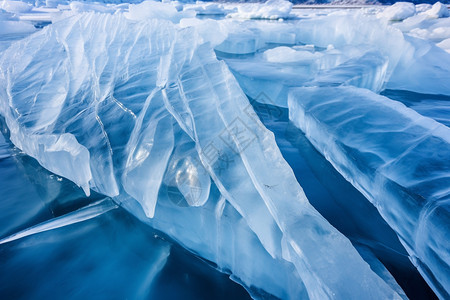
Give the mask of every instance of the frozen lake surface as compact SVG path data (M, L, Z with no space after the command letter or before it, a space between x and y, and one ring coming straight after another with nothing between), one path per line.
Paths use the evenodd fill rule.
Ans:
M447 4L417 4L400 2L393 5L294 6L285 0L270 0L265 3L161 2L106 3L54 0L26 2L0 1L0 188L0 297L7 299L51 298L152 299L364 299L445 299L449 297L450 229L450 19Z

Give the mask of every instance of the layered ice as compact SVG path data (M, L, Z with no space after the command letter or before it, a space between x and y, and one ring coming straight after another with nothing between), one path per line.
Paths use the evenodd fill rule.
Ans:
M292 171L281 155L272 134L260 122L238 84L225 64L217 60L209 44L203 42L193 28L178 29L171 22L160 20L131 21L121 14L91 14L78 15L62 20L23 40L15 43L4 52L0 61L1 79L1 111L11 132L12 142L51 171L73 181L88 193L92 190L113 197L136 215L159 228L200 255L212 260L221 268L227 269L247 285L251 285L280 297L297 297L306 293L309 298L400 298L398 294L364 262L348 240L328 223L308 202ZM164 205L173 206L173 202L186 214L191 210L200 222L188 232L170 222L179 219L175 209L157 209ZM246 257L253 249L269 266L278 265L276 273L251 259L246 263L236 263L236 257ZM237 231L227 238L221 222L230 222ZM274 274L285 274L286 282L273 280ZM165 188L176 194L160 195ZM219 247L207 244L215 239ZM292 283L294 278L301 278L296 285ZM183 217L179 222L192 220Z
M367 90L353 87L306 87L292 90L289 96L290 118L295 125L302 129L313 144L334 166L341 174L365 195L378 209L387 222L398 234L409 253L413 262L440 297L447 298L450 288L448 277L450 258L448 251L450 245L446 237L450 216L449 198L450 176L450 129L434 120L422 116L401 104Z

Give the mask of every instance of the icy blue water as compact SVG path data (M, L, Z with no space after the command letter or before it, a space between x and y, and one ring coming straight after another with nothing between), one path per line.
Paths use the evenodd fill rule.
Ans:
M450 97L445 95L430 95L398 90L384 90L381 94L386 96L394 100L399 101L403 103L407 106L413 109L422 115L429 117L449 127L450 127Z

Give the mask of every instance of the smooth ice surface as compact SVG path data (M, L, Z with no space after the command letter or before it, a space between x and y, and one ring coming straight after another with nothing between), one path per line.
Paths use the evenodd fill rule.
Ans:
M300 277L309 297L315 299L329 297L346 299L350 297L399 298L398 294L370 269L346 238L335 229L310 205L290 168L281 155L272 134L260 122L238 84L225 64L218 61L208 43L203 43L193 28L178 29L169 22L159 20L131 21L122 15L92 14L78 15L56 23L29 37L14 44L4 52L0 64L2 72L1 111L10 130L13 143L53 172L74 181L88 193L90 189L114 197L137 215L158 218L158 193L163 185L168 185L186 199L188 208L223 201L232 206L245 223L243 234L252 236L249 243L263 256L282 261L281 268L290 268L289 278ZM304 292L300 283L292 289L277 286L266 274L273 271L258 264L235 264L233 251L223 251L224 255L212 260L222 268L232 267L230 271L257 288L295 297ZM203 221L199 230L179 235L170 224L160 229L178 240L186 239L186 246L203 257L219 249L187 242L195 236L202 236L202 228L212 228L216 219L212 223ZM223 243L231 248L240 241L234 238L232 243ZM213 183L217 188L216 194L208 193ZM258 271L259 277L246 275ZM191 153L186 158L176 153ZM133 205L126 205L131 195ZM45 57L39 54L44 51L49 54ZM176 150L184 145L184 150Z
M437 95L421 94L405 91L395 90L385 90L381 94L393 100L401 102L407 106L411 108L420 114L424 116L429 117L435 120L440 123L450 127L450 97L441 95Z
M152 239L130 219L123 218L119 220L120 213L114 210L109 213L83 222L45 232L0 245L0 251L2 255L2 268L0 275L2 282L0 293L5 298L23 299L32 298L63 298L67 297L78 299L89 297L108 298L147 298L153 283L165 265L170 254L170 244L160 239ZM143 243L147 246L144 252L140 247ZM128 230L132 230L134 234L130 235ZM17 273L21 273L19 281ZM132 281L124 281L125 277ZM123 267L128 263L130 267Z
M335 167L344 176L368 198L375 205L391 227L396 231L410 254L413 262L441 297L447 298L450 287L447 274L450 262L449 250L450 244L444 237L448 232L449 217L450 173L449 159L450 155L450 129L434 120L422 116L401 104L367 90L350 87L312 87L294 89L289 96L290 119L303 130L314 145Z

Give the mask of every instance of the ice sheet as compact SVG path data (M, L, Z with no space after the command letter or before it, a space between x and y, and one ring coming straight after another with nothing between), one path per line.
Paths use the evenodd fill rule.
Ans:
M434 120L422 116L402 104L366 90L353 87L313 87L294 89L289 96L290 119L303 131L315 146L334 166L341 174L357 188L375 205L391 227L397 232L416 265L429 283L438 294L444 298L448 295L449 285L447 273L450 257L447 250L450 246L446 239L442 238L448 231L450 171L448 158L450 154L450 129Z

